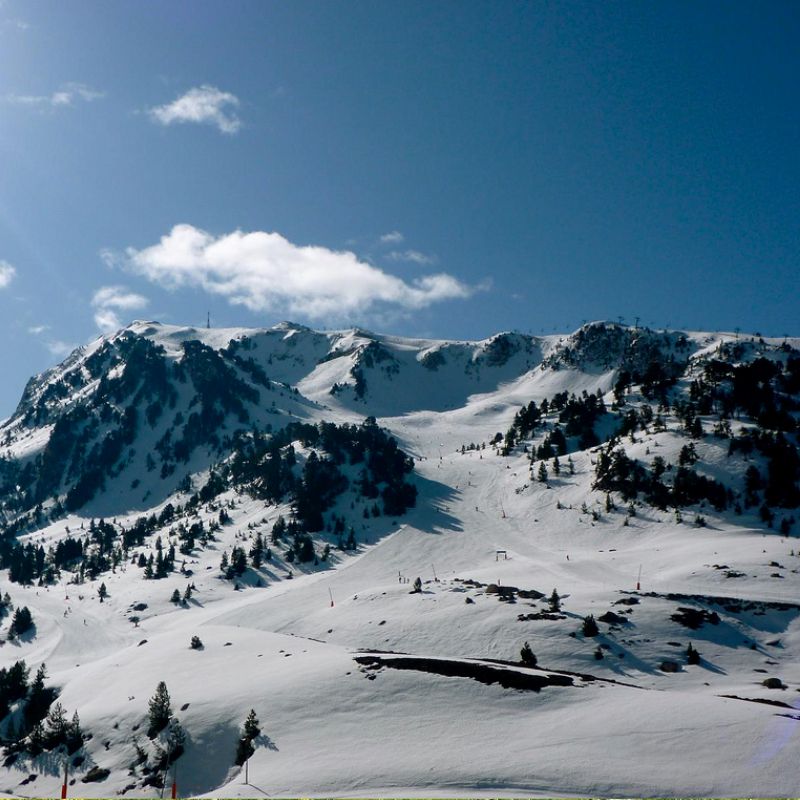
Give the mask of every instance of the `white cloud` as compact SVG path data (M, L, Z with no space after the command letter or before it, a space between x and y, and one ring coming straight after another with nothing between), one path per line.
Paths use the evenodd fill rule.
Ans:
M48 351L52 355L59 358L63 358L73 351L77 346L73 343L57 339L46 338L42 335L50 331L50 326L45 324L40 324L28 327L27 332L36 337L41 337L40 340L42 344Z
M13 19L9 18L2 21L2 25L6 27L11 27L16 29L20 31L26 31L30 28L30 24L26 21L21 19Z
M114 309L122 311L130 311L144 308L148 303L148 299L141 295L130 291L125 286L105 286L97 290L92 297L91 304L96 310L94 314L94 321L98 328L105 333L116 331L122 326L122 322Z
M52 355L63 358L74 350L76 346L75 344L59 340L50 340L45 342L45 346Z
M10 94L6 96L6 101L16 104L44 108L55 108L73 106L77 100L91 102L105 97L105 93L95 90L83 83L65 83L59 89L48 95L24 95Z
M444 273L421 277L409 283L359 259L351 251L334 251L318 246L298 246L277 233L237 231L217 237L187 224L175 226L159 243L141 250L129 248L123 260L124 268L166 288L195 287L226 298L231 304L243 305L253 311L286 311L316 319L341 320L375 309L395 308L408 311L420 309L445 300L467 298L477 290Z
M428 265L436 263L436 258L425 254L419 251L410 249L403 251L392 251L388 253L386 257L393 261L411 262L422 265Z
M105 286L97 290L94 294L91 302L94 307L108 307L126 310L133 310L145 308L148 303L148 299L142 295L129 291L125 286Z
M94 315L94 321L98 328L104 333L111 333L116 331L122 327L122 323L117 314L112 309L98 309Z
M9 285L16 275L16 269L11 264L4 260L0 260L0 289L6 288Z
M399 244L403 242L405 237L401 232L395 230L379 237L382 244Z
M203 85L192 89L171 103L149 109L149 114L154 121L166 126L175 123L186 123L209 124L216 126L222 133L235 134L240 128L242 123L233 110L239 106L239 99L234 95L209 85Z

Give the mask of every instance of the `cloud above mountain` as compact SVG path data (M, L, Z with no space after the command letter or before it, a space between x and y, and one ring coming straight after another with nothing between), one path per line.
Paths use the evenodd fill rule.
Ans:
M351 251L336 251L320 246L302 246L294 244L278 233L237 231L217 237L186 223L176 226L156 244L142 249L127 248L122 263L125 269L167 289L196 288L224 297L233 305L242 305L255 312L283 310L317 320L340 320L370 311L391 308L406 311L419 310L443 301L469 298L477 290L446 273L437 273L405 281L359 258ZM104 256L118 261L111 253Z
M95 310L94 315L95 324L102 332L112 332L121 327L122 323L117 313L119 311L131 311L143 309L148 303L148 299L137 293L130 291L124 286L103 286L95 292L92 298L91 304Z

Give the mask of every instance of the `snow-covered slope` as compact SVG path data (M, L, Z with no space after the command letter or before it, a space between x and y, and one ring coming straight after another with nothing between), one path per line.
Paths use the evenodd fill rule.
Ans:
M28 384L16 413L0 430L0 477L5 527L0 587L15 608L29 608L35 628L10 639L11 613L0 624L0 664L7 668L23 658L33 674L42 663L68 718L77 710L87 741L69 759L72 796L152 796L176 777L180 796L490 796L793 795L800 777L795 750L800 721L800 559L791 454L797 443L797 340L746 340L732 334L655 332L596 322L569 336L536 338L508 333L480 342L409 340L362 331L316 332L287 322L269 330L205 330L141 322L94 343ZM30 735L7 747L0 791L17 796L56 795L65 757L55 750L30 756ZM313 543L306 561L288 534L271 536L278 517L303 519L311 485L308 462L333 462L347 483L322 507L323 527L298 533ZM147 736L148 702L163 680L185 735L184 752L169 769L156 767L168 735ZM414 507L390 507L378 464L394 447L363 419L372 416L395 437L414 470L399 476L417 491ZM241 727L251 707L261 723L247 770L233 763ZM260 481L277 459L270 435L294 484L267 496ZM0 733L17 740L26 702L15 699ZM146 580L148 556L161 556L176 548L174 569ZM88 538L77 558L54 564L57 545ZM324 422L339 426L319 442L300 426ZM246 569L226 577L220 560L233 564L238 549L248 555ZM270 551L255 568L251 558L259 536ZM566 432L558 458L539 448ZM536 666L519 663L525 641L539 660ZM644 471L620 477L622 455ZM689 642L700 654L699 664L686 663ZM598 621L598 635L582 627L589 614ZM350 455L335 461L336 435ZM27 557L35 573L21 584ZM99 460L103 474L85 480Z

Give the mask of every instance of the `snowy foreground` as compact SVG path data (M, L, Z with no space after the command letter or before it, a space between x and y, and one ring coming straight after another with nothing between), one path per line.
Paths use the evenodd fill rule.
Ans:
M800 608L754 605L732 612L715 605L721 621L691 630L670 617L694 601L665 597L671 593L792 604L799 602L800 541L761 528L756 515L704 512L709 525L702 528L642 505L628 522L622 504L594 519L580 508L605 500L591 491L593 451L574 453L575 470L541 483L531 478L526 455L499 456L492 448L462 453L460 447L505 430L522 402L561 390L610 389L612 375L535 372L472 395L464 386L416 411L403 393L387 391L376 416L414 458L419 501L404 517L357 520L358 552L334 552L331 564L300 568L275 562L247 575L239 590L219 575L220 554L290 512L229 491L217 500L232 506L218 540L185 560L196 589L186 608L169 602L174 588L183 593L189 579L180 573L147 582L131 564L83 585L23 586L0 579L15 606L28 605L36 625L35 635L0 647L2 666L23 658L33 671L42 661L68 715L78 710L84 730L92 734L69 796L154 796L159 790L138 786L128 767L136 760L135 739L145 745L147 703L160 680L169 688L174 712L187 733L186 753L176 763L179 796L237 797L284 796L796 796L800 785ZM0 792L15 796L59 796L63 766L60 757L44 756L0 769ZM478 659L494 674L505 671L543 677L540 690L509 688L453 673ZM253 707L263 730L246 772L233 764L238 730ZM46 545L103 513L104 499L29 536ZM637 446L676 460L681 441L669 431L640 435ZM625 619L588 639L581 632L582 619L611 610ZM562 619L518 619L548 609L547 598L555 587L562 599ZM332 402L314 417L358 421L365 415ZM542 592L541 600L487 593L488 584ZM323 377L317 374L296 381L305 397L322 398ZM487 661L516 662L526 640L538 658L538 670ZM101 782L81 782L93 764L111 771ZM703 657L698 665L686 665L685 652L690 640ZM391 653L413 655L412 668L396 668ZM114 514L120 524L142 513L132 502L130 512ZM768 689L762 683L766 677L780 677L785 689ZM680 663L675 674L659 669L665 659ZM423 578L421 594L400 578ZM101 579L109 592L103 603L97 597ZM199 515L211 521L218 512L209 506ZM190 649L191 636L201 637L203 649ZM382 651L383 659L361 658Z

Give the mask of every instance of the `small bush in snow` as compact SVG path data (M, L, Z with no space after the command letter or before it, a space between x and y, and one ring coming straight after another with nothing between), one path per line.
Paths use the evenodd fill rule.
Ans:
M520 651L520 660L522 664L528 667L536 667L537 663L537 658L532 651L528 642L526 641Z

